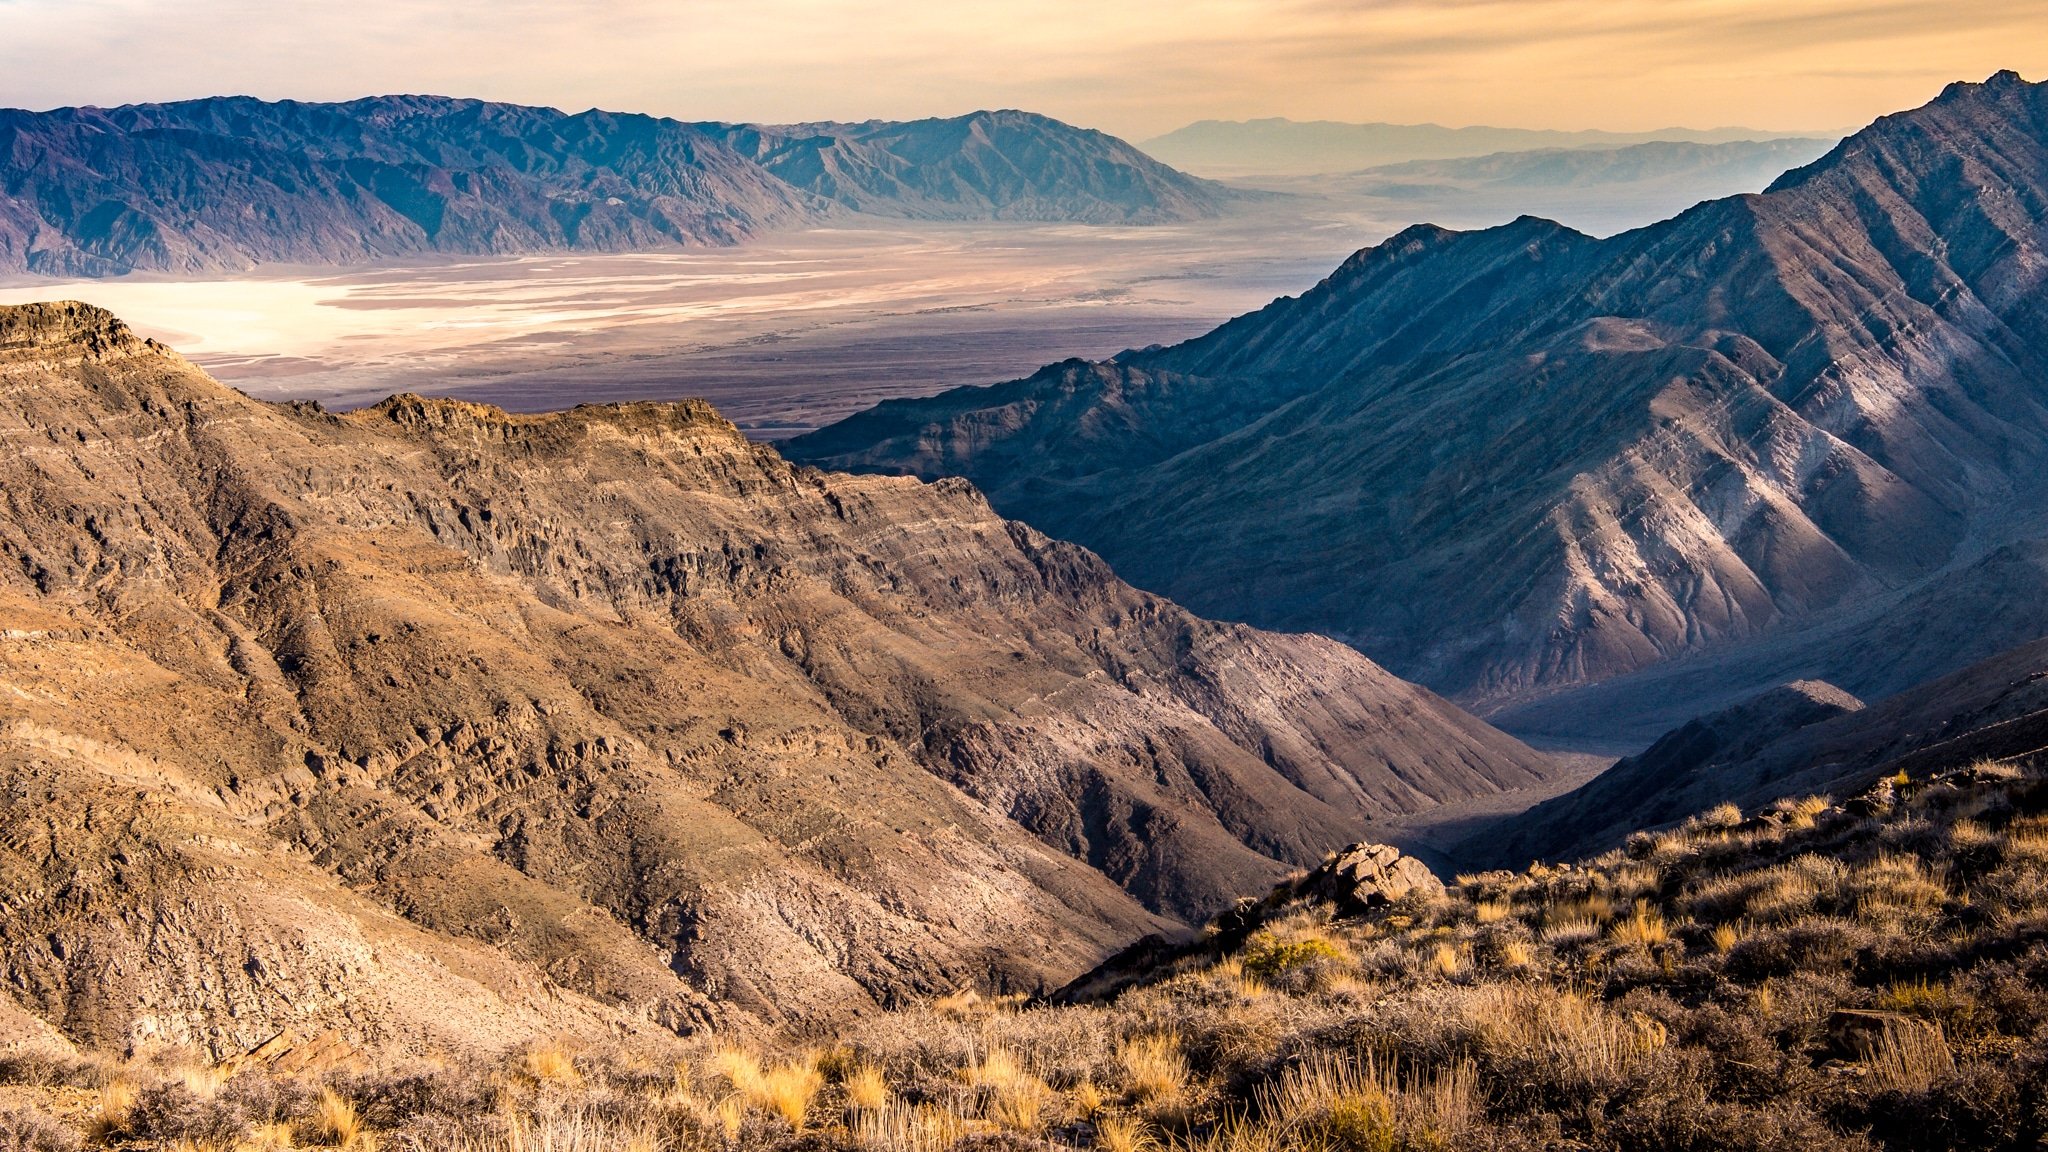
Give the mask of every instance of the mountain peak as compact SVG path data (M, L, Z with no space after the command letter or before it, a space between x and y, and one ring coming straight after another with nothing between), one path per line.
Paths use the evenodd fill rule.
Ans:
M2001 91L2027 87L2031 85L2016 70L2005 69L1994 73L1981 83L1962 81L1952 82L1944 88L1940 98L1949 99L1983 91Z
M0 350L55 347L73 344L91 356L117 349L128 350L144 346L159 348L154 342L140 339L116 316L102 308L77 301L66 300L0 307Z

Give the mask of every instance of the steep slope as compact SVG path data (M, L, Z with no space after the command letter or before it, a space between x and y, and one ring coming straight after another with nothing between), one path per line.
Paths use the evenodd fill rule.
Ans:
M791 455L832 467L970 477L1006 512L1097 549L1128 578L1215 616L1344 636L1400 674L1493 708L1705 653L1835 620L1760 680L1756 668L1724 670L1725 683L1661 683L1665 695L1820 676L1867 697L1896 691L1863 645L1895 620L1873 609L1915 594L1935 612L1919 671L1938 675L1986 654L1946 593L1994 557L2025 566L2047 533L2038 496L2048 459L2048 89L2006 72L1981 85L1955 85L1924 109L1883 119L1760 195L1708 202L1662 224L1599 241L1534 218L1471 234L1418 226L1355 256L1323 283L1188 343L1099 365L1060 364L1022 382L885 405L787 445Z
M698 404L591 407L539 418L404 396L345 416L251 401L82 304L0 310L1 465L0 804L6 807L4 935L8 986L81 1041L101 1045L179 1029L224 1050L306 1016L371 1035L392 1026L363 989L401 979L387 964L401 945L468 979L479 948L527 995L565 988L596 1028L612 1015L675 1029L815 1017L967 984L1032 987L1067 978L1134 936L1200 915L1341 843L1367 816L1532 782L1545 759L1333 642L1208 623L1119 582L1093 555L998 518L967 484L825 475L791 466ZM404 976L421 1000L441 999L453 975ZM324 977L295 950L340 954Z
M571 248L614 250L677 244L729 244L761 230L808 219L815 204L698 128L656 118L594 111L578 114L473 100L401 96L323 105L227 97L159 105L0 112L0 268L52 275L106 275L135 270L186 272L244 268L259 262L340 263L427 252L499 253Z
M514 253L573 249L608 251L735 243L770 229L811 222L850 209L894 216L1156 222L1213 214L1227 195L1219 187L1173 172L1112 137L1021 113L983 113L955 120L823 127L825 135L785 138L780 131L597 111L570 114L552 109L428 96L388 96L327 105L233 97L108 109L0 110L0 270L67 276L103 276L138 270L184 273L245 268L260 262L339 264L425 253Z
M1517 866L1535 858L1570 858L1613 848L1634 830L1660 827L1723 802L1750 808L1774 798L1806 792L1848 795L1898 771L1918 776L1936 768L1981 760L2030 761L2048 747L2048 639L2017 647L1867 707L1829 685L1809 683L1784 686L1725 711L1689 722L1581 787L1533 808L1496 832L1481 835L1468 845L1472 861Z
M1026 112L1006 110L907 122L826 123L782 126L708 125L734 147L794 187L864 213L924 219L986 219L1115 223L1158 223L1215 216L1234 195L1222 186L1177 172L1117 138Z

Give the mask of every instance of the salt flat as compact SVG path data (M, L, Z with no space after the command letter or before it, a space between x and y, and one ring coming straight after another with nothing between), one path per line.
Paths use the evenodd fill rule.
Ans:
M266 399L307 398L346 408L401 390L462 395L519 410L546 410L592 401L703 396L759 437L804 430L891 396L1014 377L1066 356L1107 356L1124 348L1191 337L1227 317L1312 284L1369 237L1342 220L1296 217L1296 227L1275 231L1263 214L1191 225L1132 228L1031 225L881 224L786 233L740 248L632 254L561 254L322 269L270 267L228 279L129 278L81 281L15 280L0 284L0 304L75 297L110 308L141 331L170 343L225 381Z
M1474 228L1513 220L1538 193L1522 188L1476 189L1444 183L1397 188L1330 179L1263 183L1268 193L1225 219L1149 227L877 221L782 233L737 248L435 260L339 269L274 266L205 280L140 275L99 281L0 280L0 304L75 297L108 308L253 396L358 407L398 390L457 395L528 412L587 402L702 396L763 440L803 432L889 398L1020 377L1050 362L1187 339L1228 318L1312 286L1352 252L1418 220ZM1683 189L1614 184L1546 194L1579 225L1607 232L1655 220L1684 201Z

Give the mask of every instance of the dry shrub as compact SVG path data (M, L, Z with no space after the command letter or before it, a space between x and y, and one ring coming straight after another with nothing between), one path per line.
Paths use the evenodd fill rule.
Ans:
M1463 1002L1467 1024L1482 1049L1508 1061L1545 1066L1565 1085L1591 1086L1624 1083L1643 1075L1668 1040L1661 1026L1646 1017L1620 1015L1579 992L1523 985L1489 985L1476 990Z
M1268 1137L1282 1147L1327 1147L1365 1152L1389 1152L1400 1147L1444 1147L1467 1130L1477 1115L1475 1071L1468 1062L1422 1074L1399 1075L1393 1064L1369 1053L1353 1060L1322 1052L1286 1069L1278 1080L1256 1091L1257 1111Z
M1101 1090L1092 1079L1083 1079L1072 1089L1072 1097L1075 1109L1084 1118L1094 1118L1106 1106L1107 1101Z
M1633 897L1646 893L1654 892L1660 885L1662 873L1655 867L1644 863L1617 867L1613 874L1613 885L1616 892L1625 897Z
M1733 803L1722 803L1698 815L1687 823L1694 828L1704 830L1722 830L1731 829L1741 824L1743 820L1742 810Z
M229 1078L227 1071L218 1065L210 1064L184 1064L177 1067L175 1078L195 1097L202 1100L211 1100Z
M744 1126L747 1109L746 1101L743 1096L735 1094L722 1098L714 1108L714 1116L725 1137L728 1142L736 1141Z
M1565 948L1586 943L1598 938L1600 931L1599 922L1589 915L1582 913L1562 913L1554 910L1547 918L1541 934L1543 940L1556 947Z
M972 989L963 989L935 999L931 1005L931 1011L942 1018L965 1019L984 1013L985 1006L981 995Z
M2012 821L2005 828L2004 851L2007 857L2030 862L2048 861L2048 817L2038 816L2027 816Z
M1246 942L1241 959L1244 971L1251 976L1263 979L1280 977L1323 960L1342 960L1345 953L1327 936L1317 931L1298 929L1287 939L1268 931L1255 932Z
M1945 877L1938 872L1928 870L1916 856L1886 853L1852 870L1848 878L1848 887L1853 894L1858 917L1881 921L1930 912L1940 908L1950 898Z
M77 1152L80 1146L79 1137L70 1127L35 1109L0 1111L0 1148L10 1152Z
M1958 850L1969 850L1988 846L1996 842L1997 837L1981 823L1970 819L1958 819L1949 826L1949 837L1951 845Z
M1015 1054L1000 1046L988 1050L980 1062L966 1070L968 1081L983 1090L987 1098L984 1111L988 1118L1003 1128L1024 1133L1037 1132L1043 1125L1045 1109L1052 1095L1050 1088L1037 1076L1028 1070Z
M466 1140L451 1152L657 1152L660 1144L653 1131L583 1109L574 1109L529 1116L515 1113L508 1118L503 1132L491 1140Z
M744 1097L753 1097L760 1094L764 1075L759 1059L751 1053L739 1048L724 1047L714 1052L713 1063L735 1092Z

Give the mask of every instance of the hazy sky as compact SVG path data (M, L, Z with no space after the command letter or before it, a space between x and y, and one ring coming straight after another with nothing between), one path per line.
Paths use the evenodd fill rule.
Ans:
M1196 119L1266 116L1623 130L1737 124L1776 129L1850 127L1930 98L1944 82L2013 67L2032 80L2048 76L2048 0L864 0L440 0L301 3L294 0L0 0L0 104L31 107L169 99L227 93L318 99L407 91L658 113L692 119L765 120L923 116L1016 105L1139 139Z

